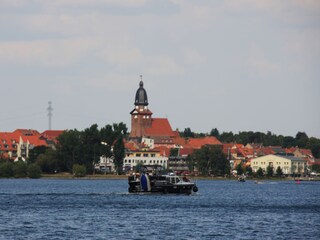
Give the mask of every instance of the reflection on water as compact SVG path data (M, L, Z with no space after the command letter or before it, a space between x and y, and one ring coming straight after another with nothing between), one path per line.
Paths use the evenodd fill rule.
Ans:
M190 196L182 195L151 195L127 194L127 182L123 180L50 180L42 179L36 180L0 179L0 239L154 239L303 239L317 239L320 235L320 182L303 182L299 184L289 181L274 182L265 180L262 184L255 184L253 180L242 183L235 181L198 181L199 192Z

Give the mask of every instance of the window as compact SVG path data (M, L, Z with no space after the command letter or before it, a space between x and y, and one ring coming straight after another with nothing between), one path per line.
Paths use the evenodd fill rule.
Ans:
M137 152L136 157L141 157L141 155L142 154L138 153Z
M148 157L148 154L144 153L143 156L144 157Z
M151 154L151 157L155 157L155 154Z

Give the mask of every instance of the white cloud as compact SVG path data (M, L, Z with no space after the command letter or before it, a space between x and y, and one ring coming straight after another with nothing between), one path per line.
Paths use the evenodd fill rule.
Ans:
M59 6L90 6L109 5L130 6L140 6L145 4L146 2L146 0L100 0L57 0L53 1L49 1L49 4Z
M10 42L0 42L0 62L8 64L19 64L30 65L49 66L56 67L67 66L72 64L78 61L96 47L96 45L100 42L95 39L86 38L88 39L75 39L53 40L20 41Z
M188 65L198 65L204 62L206 58L206 57L199 53L196 49L188 47L188 48L183 49L183 62Z
M103 59L109 64L114 64L119 66L123 66L123 68L139 64L143 61L144 57L140 49L136 47L128 46L127 44L123 43L124 44L112 42L110 39L106 40L105 45L97 55L99 56Z
M280 66L276 63L269 59L268 58L262 48L259 47L255 45L256 46L252 46L250 50L249 55L245 63L247 65L249 73L251 70L261 76L269 76L279 71L280 70Z
M86 86L94 88L101 88L107 90L105 91L110 91L123 92L127 89L134 89L138 80L138 75L135 79L133 74L127 74L111 72L109 72L100 77L94 77L86 80Z
M185 69L173 60L170 56L160 55L161 56L157 56L149 57L147 60L146 70L145 72L151 75L157 76L176 75L181 75L185 73Z

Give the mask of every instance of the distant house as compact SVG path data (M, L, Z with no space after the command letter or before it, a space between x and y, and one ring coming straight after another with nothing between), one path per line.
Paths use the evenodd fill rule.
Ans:
M0 149L1 157L17 161L17 160L22 159L20 160L25 160L29 157L29 153L34 147L43 146L49 146L53 147L56 142L56 138L64 131L46 131L41 134L36 130L30 129L18 129L13 132L0 132Z
M154 148L155 149L143 150L138 150L140 149L132 150L126 149L124 161L123 159L123 167L126 172L135 170L137 165L140 164L144 166L159 166L164 168L165 170L168 166L168 157L160 149Z
M274 173L279 166L282 169L283 173L287 175L297 174L298 175L302 175L306 174L307 170L307 161L303 159L293 156L285 156L275 155L269 154L271 155L268 155L252 159L251 162L251 166L253 170L253 172L257 172L260 167L262 170L266 171L268 166L272 167L274 171Z
M294 156L307 160L309 166L310 165L311 165L315 163L315 159L311 151L312 150L299 148L297 147L294 151L294 153L293 151Z

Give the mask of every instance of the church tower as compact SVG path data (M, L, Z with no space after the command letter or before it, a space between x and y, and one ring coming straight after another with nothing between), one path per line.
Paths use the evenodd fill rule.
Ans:
M143 86L143 82L141 78L138 90L137 90L134 103L135 107L130 113L131 115L131 128L130 137L133 138L139 138L145 136L145 129L150 128L152 124L152 113L148 108L148 102L147 93Z

